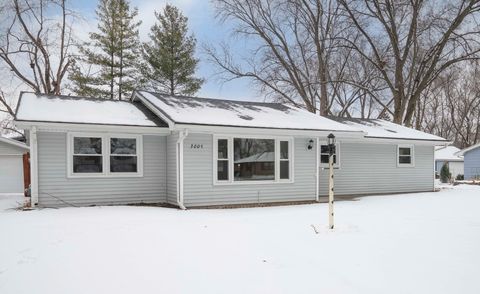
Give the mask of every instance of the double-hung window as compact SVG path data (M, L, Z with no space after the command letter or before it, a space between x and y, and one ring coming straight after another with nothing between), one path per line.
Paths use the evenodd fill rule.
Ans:
M88 176L92 177L101 176L142 176L142 137L134 135L103 135L76 133L69 133L68 138L68 176L73 177L77 177Z
M257 182L287 182L292 181L292 154L291 139L273 138L228 137L214 137L214 148L214 183L234 183Z
M397 148L397 166L402 167L410 167L414 166L414 150L413 145L398 145Z

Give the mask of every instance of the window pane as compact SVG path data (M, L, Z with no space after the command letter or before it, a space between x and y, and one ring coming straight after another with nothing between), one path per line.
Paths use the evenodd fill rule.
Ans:
M218 158L221 159L227 159L228 157L228 140L226 139L219 139L218 142Z
M281 161L280 164L280 179L289 179L289 161Z
M402 164L410 164L411 162L411 156L399 156L399 163Z
M78 137L74 137L73 141L74 147L74 154L102 154L102 139L100 138L94 138Z
M288 148L289 142L287 141L281 141L280 144L280 159L288 159L289 153Z
M111 154L136 154L136 139L132 138L111 138L110 141Z
M111 156L110 159L110 172L133 172L133 173L137 172L137 157L135 156Z
M324 164L329 164L329 155L321 155L321 163ZM333 163L336 164L337 162L337 157L335 154L333 157Z
M275 154L274 150L275 140L271 139L258 139L236 138L234 140L234 178L236 181L251 180L274 180L275 176Z
M226 160L221 160L217 161L217 180L221 181L222 180L228 180L228 161Z
M406 148L400 147L399 150L399 155L411 155L411 148Z
M321 154L329 154L329 146L327 145L321 145ZM336 153L336 144L333 148L333 153Z
M77 155L73 156L73 172L76 173L102 173L103 169L102 168L102 156L75 156Z

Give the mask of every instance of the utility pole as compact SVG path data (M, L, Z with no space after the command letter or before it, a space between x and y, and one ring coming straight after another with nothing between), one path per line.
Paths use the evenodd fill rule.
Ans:
M330 229L334 229L334 170L334 156L336 152L335 143L335 136L331 132L328 136L328 140L329 160L329 201L328 199L329 207L329 227Z

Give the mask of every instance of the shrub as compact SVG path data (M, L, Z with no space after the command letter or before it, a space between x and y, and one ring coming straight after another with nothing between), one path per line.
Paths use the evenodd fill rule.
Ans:
M464 175L463 174L459 174L456 176L456 180L464 180Z
M448 183L450 179L451 175L449 169L448 163L444 163L441 169L440 174L440 179L442 183Z

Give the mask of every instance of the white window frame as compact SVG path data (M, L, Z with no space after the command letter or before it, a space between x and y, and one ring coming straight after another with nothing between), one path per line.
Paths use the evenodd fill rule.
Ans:
M408 144L400 144L398 145L397 146L397 154L396 159L397 167L415 167L415 150L414 145ZM411 163L400 163L399 161L400 155L400 151L399 153L400 148L410 148L410 151Z
M290 183L294 183L294 141L293 137L275 136L245 135L213 135L213 185L246 185L267 184ZM263 139L272 139L275 141L274 146L275 157L274 170L275 180L241 181L234 181L234 146L233 142L234 138ZM217 180L218 144L219 139L228 139L228 153L229 169L228 180ZM280 141L288 141L289 147L289 156L289 179L280 179Z
M334 163L333 167L336 169L340 169L341 165L342 156L341 155L341 145L339 141L335 142L336 151L335 156L336 154L336 163ZM321 152L321 146L324 145L328 145L328 142L326 141L319 141L318 145L318 149L319 163L321 168L328 168L330 164L326 163L322 163L321 158L322 153Z
M106 178L129 177L143 177L143 135L121 134L113 134L76 132L71 132L67 134L67 178ZM102 142L102 173L77 173L73 172L73 149L74 145L73 141L75 137L87 137L101 138ZM116 156L115 154L111 154L110 145L110 138L117 138L136 139L136 145L137 167L137 172L132 173L122 172L110 172L110 160L111 156ZM128 157L133 155L124 155Z

